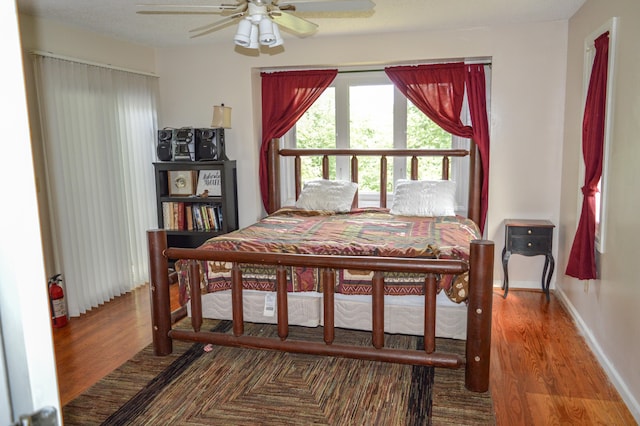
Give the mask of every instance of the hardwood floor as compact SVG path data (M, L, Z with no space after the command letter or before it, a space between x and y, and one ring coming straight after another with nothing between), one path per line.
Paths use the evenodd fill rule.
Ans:
M125 295L115 298L109 302L78 317L71 318L68 324L62 328L53 328L53 334L61 404L64 405L78 396L96 382L129 359L138 352L151 343L150 308L149 287L145 285ZM177 285L171 285L172 310L179 308L177 300Z
M507 299L503 299L498 291L494 294L492 339L491 388L498 425L579 424L636 425L635 420L609 381L561 304L553 295L549 304L541 292L511 290ZM144 286L78 318L72 318L66 327L53 330L61 401L63 405L76 397L106 374L117 367L151 342L148 287ZM175 286L172 286L172 308L176 307Z
M494 292L490 389L493 397L498 425L554 425L558 424L601 425L636 425L635 420L578 332L570 316L555 296L548 303L542 292L511 290L506 300Z

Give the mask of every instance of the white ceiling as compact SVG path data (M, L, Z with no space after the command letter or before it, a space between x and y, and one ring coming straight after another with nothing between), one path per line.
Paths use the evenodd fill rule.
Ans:
M339 17L319 13L302 15L307 19L319 25L318 31L309 37L423 30L463 29L505 24L560 20L568 20L587 0L373 0L376 5L372 13ZM217 1L191 0L17 0L19 12L25 14L52 20L128 41L154 47L168 47L212 43L227 40L231 43L235 28L225 27L209 35L193 39L189 37L189 30L221 19L219 15L144 15L136 13L138 3L179 4L221 4ZM283 34L285 40L296 35ZM286 0L281 0L279 4L287 4ZM234 3L230 0L225 3Z

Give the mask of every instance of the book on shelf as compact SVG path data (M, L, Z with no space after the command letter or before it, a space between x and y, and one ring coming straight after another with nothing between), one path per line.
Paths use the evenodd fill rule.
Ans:
M203 226L205 231L210 231L210 224L208 216L207 205L205 204L200 204L200 209L202 217Z
M219 229L223 230L223 214L222 205L217 205L217 207L218 215L217 215L219 223Z
M185 203L183 202L177 202L177 207L176 205L177 213L177 229L180 230L186 230L185 215Z
M171 226L173 212L172 214L172 207L170 202L163 202L162 205L163 218L163 222L162 226L163 228L168 230L172 229Z
M222 206L220 204L213 206L215 222L216 230L222 230L221 223L221 214Z
M192 231L194 230L194 225L193 216L192 205L190 204L186 204L185 207L185 217L187 225L187 230Z
M204 225L201 210L197 204L193 206L193 216L194 226L195 230L200 231L204 231Z
M167 230L196 231L210 232L213 231L221 231L223 226L222 207L221 203L200 203L178 202L162 202L162 208L163 228Z
M211 230L217 231L219 229L216 225L216 219L215 215L214 206L210 205L206 206L208 221L209 219L209 225Z

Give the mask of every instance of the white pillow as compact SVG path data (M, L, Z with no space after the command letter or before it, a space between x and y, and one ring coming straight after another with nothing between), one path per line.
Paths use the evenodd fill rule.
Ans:
M342 180L321 180L306 181L299 198L296 203L296 207L308 210L325 210L339 212L350 212L353 200L358 187L356 183Z
M456 187L455 182L447 180L436 180L432 181L420 180L409 180L399 179L396 184L393 204L390 210L390 214L410 216L455 216L455 193Z

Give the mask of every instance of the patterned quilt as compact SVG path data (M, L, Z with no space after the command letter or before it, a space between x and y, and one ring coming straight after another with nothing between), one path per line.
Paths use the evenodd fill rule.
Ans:
M391 215L386 209L360 209L347 213L339 213L284 208L248 227L208 240L200 248L205 249L310 254L368 256L415 257L468 260L470 242L481 237L478 228L471 220L461 217L415 217ZM336 273L336 292L347 294L371 294L372 272L341 270ZM385 278L385 293L392 295L414 295L423 293L424 276L405 273L386 273ZM208 292L224 290L231 288L231 264L210 261L202 263L203 289ZM319 271L315 268L290 267L287 271L289 292L322 291ZM255 265L242 265L244 288L271 291L275 290L275 267ZM447 293L450 299L459 302L465 300L468 292L466 276L455 277L444 276L439 279L439 288ZM176 265L181 285L181 294L186 302L188 281L184 261L177 261Z

